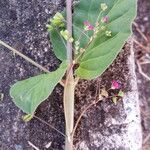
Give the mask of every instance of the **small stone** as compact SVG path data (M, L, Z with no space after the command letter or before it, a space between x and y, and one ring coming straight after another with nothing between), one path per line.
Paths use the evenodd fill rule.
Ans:
M45 11L48 15L49 12L48 9L45 9Z

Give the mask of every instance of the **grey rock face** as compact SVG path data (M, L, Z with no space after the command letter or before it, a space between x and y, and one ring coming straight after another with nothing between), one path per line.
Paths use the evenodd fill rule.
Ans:
M91 81L80 81L76 89L76 96L75 113L76 119L83 108L93 100L94 100L95 92L99 82L101 87L109 88L110 84L113 79L119 80L123 85L123 89L125 92L125 97L116 104L118 105L114 105L111 100L103 101L99 103L86 112L79 125L76 133L74 143L76 149L87 150L101 150L105 149L126 150L138 150L141 146L141 134L139 110L138 96L134 66L134 55L132 50L130 49L131 45L129 43L120 54L117 59L105 73L102 77ZM34 119L28 123L24 123L21 118L23 114L12 102L9 93L10 86L18 80L21 80L41 73L39 70L18 56L14 56L10 51L3 47L0 47L0 93L4 93L4 97L0 104L0 150L32 150L33 148L29 143L29 141L39 148L41 150L62 150L64 145L64 137L36 119ZM63 8L64 1L58 0L57 1L49 0L0 0L0 39L6 42L23 53L51 71L55 70L60 63L52 52L45 26L52 14ZM58 85L55 89L53 93L46 102L42 103L35 114L64 133L64 119L62 99L62 87Z

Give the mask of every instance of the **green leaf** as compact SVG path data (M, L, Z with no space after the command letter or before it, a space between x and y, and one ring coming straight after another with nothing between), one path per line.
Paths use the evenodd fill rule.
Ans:
M76 73L80 78L87 79L92 79L97 77L103 73L106 70L116 57L125 43L125 42L131 34L131 24L136 14L136 5L137 1L135 0L81 0L79 4L77 6L75 10L75 15L74 17L75 21L75 25L81 28L82 28L84 19L85 20L90 20L88 21L94 24L96 21L97 17L99 13L99 8L101 3L105 3L109 6L108 7L107 11L103 14L101 15L100 19L101 21L102 16L106 16L105 15L109 16L109 22L106 26L106 30L111 31L111 37L106 36L105 31L98 32L96 37L90 45L89 45L81 59L80 58L79 66L76 71ZM85 46L87 42L88 39L82 37L81 46ZM75 32L75 37L77 37L79 33Z
M121 89L118 94L118 96L123 97L124 97L125 94Z
M109 94L104 87L102 90L101 88L101 94L100 92L101 96L107 97L106 98L110 95Z
M81 35L84 31L84 24L83 24L85 20L89 20L91 24L93 24L94 25L99 13L100 4L101 2L105 2L106 0L82 0L74 6L73 23L73 37L74 41L77 41ZM50 36L50 40L52 44L53 48L53 50L57 58L61 60L66 60L67 56L66 51L67 53L66 47L66 43L61 36L59 32L63 29L61 28L56 28L55 26L54 30L49 30ZM92 36L93 32L94 31L89 31L89 32L85 34L88 35L83 37L85 38L81 38L80 41L80 47L84 48L88 42L90 37ZM107 0L107 3L110 3L107 5L112 5L114 0ZM66 11L65 9L62 13L65 19L66 17ZM109 9L111 8L110 6Z
M22 81L20 81L13 85L10 90L10 94L13 99L13 102L24 112L28 114L33 114L40 103L47 99L59 81L61 80L65 73L67 68L67 63L65 62L63 62L57 70L53 72L46 74L39 75Z
M66 48L66 42L60 34L60 32L63 28L64 30L65 25L64 20L64 14L62 14L58 12L57 12L51 20L50 18L50 24L47 25L47 28L50 35L50 40L52 44L53 48L53 50L55 54L58 59L62 60L62 61L67 59Z
M32 114L29 114L22 116L23 121L28 122L34 117Z
M111 9L117 0L80 0L80 2L74 7L73 24L74 25L73 27L74 39L77 40L78 40L79 37L84 30L84 21L88 20L94 27L100 12L100 6L102 3L106 3L108 7L108 9L99 16L101 17L107 15L108 13ZM89 37L85 36L80 39L80 47L84 48L89 40L89 38L93 35L93 31L89 31L86 33L88 36ZM102 18L98 19L101 20L101 19Z
M50 35L50 39L53 46L53 50L55 54L58 59L62 60L62 61L67 59L66 48L66 42L65 41L61 36L58 29L53 29L52 31L51 29Z
M117 97L113 97L112 100L115 105L116 105L118 100Z

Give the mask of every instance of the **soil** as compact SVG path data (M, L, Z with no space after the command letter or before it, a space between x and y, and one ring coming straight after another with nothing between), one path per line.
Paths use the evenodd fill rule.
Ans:
M46 149L45 146L47 143L51 143L50 150L59 150L63 149L64 143L64 137L36 119L34 119L28 123L24 123L21 118L23 114L12 102L9 93L10 86L18 80L21 80L41 73L41 71L10 51L8 49L0 47L0 93L5 95L0 104L0 122L1 126L0 131L0 146L2 150L32 150L31 146L29 146L28 141L30 141L42 150ZM36 1L30 0L0 0L0 39L6 42L23 53L51 71L55 70L60 63L52 52L45 26L51 16L58 10L62 10L65 2L61 0L54 1L50 0L40 0ZM124 50L119 55L115 62L111 66L102 77L92 81L80 81L76 91L76 103L75 107L76 109L75 116L78 116L85 106L96 98L96 93L99 83L108 89L110 88L111 81L114 79L121 81L123 90L127 92L129 90L130 92L129 81L129 69L127 65L127 58L130 54L130 51ZM79 124L75 137L75 141L76 147L85 137L89 148L94 149L93 145L90 145L87 129L94 131L100 131L104 134L105 129L105 124L110 123L106 120L111 116L117 117L122 110L122 101L120 100L116 105L110 100L106 101L103 101L99 103L94 107L88 111ZM42 103L36 112L36 115L57 128L64 133L64 118L62 102L62 87L58 85L48 100ZM150 2L147 0L139 0L139 11L136 21L148 36L150 35L149 25L149 21L145 21L144 17L150 18L149 10L150 6ZM148 103L149 93L148 89L149 83L138 73L139 81L139 90L143 92L140 96L142 103L142 107L148 111L149 101ZM124 125L119 125L117 126L111 126L108 128L108 135L118 133L126 126ZM149 132L149 120L147 117L143 117L143 127L144 138ZM136 36L143 42L138 34L135 29ZM137 52L137 56L140 57L139 54L141 52ZM114 94L111 90L109 94ZM123 115L122 118L127 117Z
M25 0L0 0L0 39L6 42L23 53L51 71L55 70L58 66L60 62L56 58L51 49L46 28L47 23L52 14L55 14L57 10L61 10L63 8L64 2L59 0L55 1L45 0L34 1L30 0L23 1ZM0 138L0 149L5 150L24 149L28 150L32 150L31 146L27 143L29 139L30 140L39 146L44 147L44 141L52 140L52 147L55 146L55 149L57 149L63 145L64 139L58 134L35 119L30 122L32 123L24 123L21 118L23 113L17 109L10 99L9 92L10 86L18 80L22 80L35 75L41 74L41 71L27 62L19 56L15 55L6 48L0 47L0 93L4 94L4 98L0 103L0 125L1 123L0 134L2 135ZM38 111L38 115L43 117L46 121L51 123L54 126L63 132L64 132L64 121L62 105L62 100L59 96L62 90L62 86L57 86L52 96L47 103L42 104ZM54 119L48 116L54 116L55 120Z

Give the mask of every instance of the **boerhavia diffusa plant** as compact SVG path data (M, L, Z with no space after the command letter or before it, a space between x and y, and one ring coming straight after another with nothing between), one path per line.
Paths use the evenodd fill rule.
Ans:
M40 103L47 99L52 92L56 85L59 83L64 87L63 101L66 126L66 131L65 150L73 150L73 138L75 130L74 121L74 95L75 87L80 79L85 79L90 80L95 78L99 76L106 70L116 57L122 48L128 38L131 34L131 26L132 22L135 17L136 13L136 0L81 0L73 6L71 0L66 0L66 9L61 13L57 12L51 20L50 18L50 23L47 25L48 31L50 35L50 39L53 46L53 50L58 59L62 61L59 68L56 71L40 75L18 82L12 86L10 90L10 94L14 102L21 110L27 114L24 119L28 121L33 117L36 110ZM112 85L111 89L120 89L120 85L116 80L112 81ZM123 97L124 93L120 90L118 94L113 97L113 102L116 103L118 97ZM101 93L99 98L104 97L108 97L108 93L105 89L101 89Z

